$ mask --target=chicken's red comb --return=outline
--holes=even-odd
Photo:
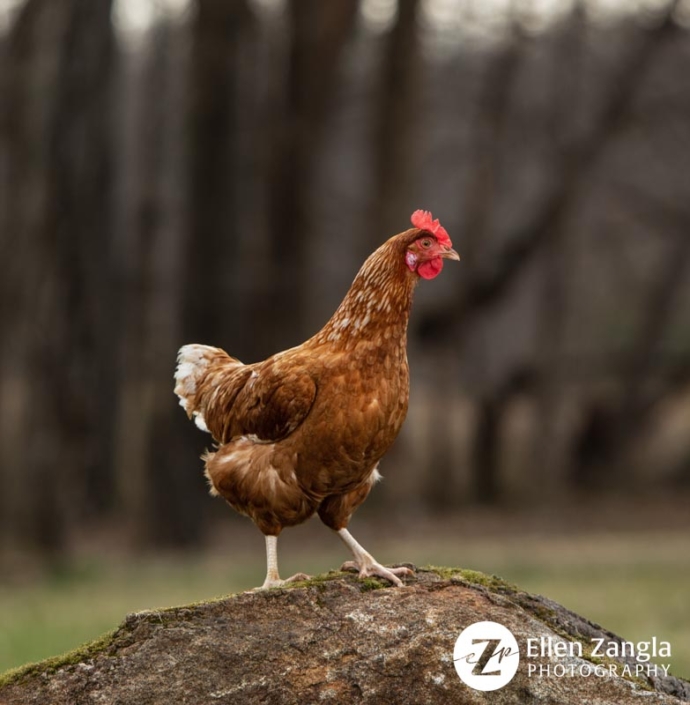
[[[429,211],[417,210],[411,216],[411,223],[417,228],[429,232],[436,237],[437,241],[443,245],[451,247],[452,243],[446,229],[440,223],[438,219],[433,219],[432,215]]]

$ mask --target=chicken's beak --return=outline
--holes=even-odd
[[[443,251],[440,256],[445,259],[455,260],[456,261],[460,261],[460,257],[458,253],[452,248],[444,246]]]

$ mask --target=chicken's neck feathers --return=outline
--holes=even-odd
[[[399,252],[386,243],[368,258],[355,278],[347,294],[334,314],[324,327],[310,342],[316,345],[326,344],[348,350],[364,340],[370,343],[406,345],[407,328],[414,291],[418,278],[406,268]]]

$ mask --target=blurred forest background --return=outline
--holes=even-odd
[[[0,565],[7,576],[19,560],[56,561],[88,537],[108,535],[128,548],[200,546],[219,522],[243,521],[207,493],[199,456],[209,441],[186,419],[171,391],[176,350],[187,341],[217,344],[248,363],[300,343],[320,328],[337,306],[362,262],[385,238],[407,228],[414,208],[430,209],[446,226],[463,261],[419,288],[410,327],[411,406],[404,432],[381,466],[385,479],[361,512],[395,521],[457,516],[480,505],[497,517],[547,507],[559,514],[593,502],[605,514],[607,503],[629,497],[636,510],[650,502],[690,518],[690,97],[690,1],[681,0],[3,0],[0,9]]]
[[[134,543],[181,545],[200,541],[211,517],[232,514],[208,499],[198,456],[207,443],[177,407],[171,383],[176,351],[186,341],[213,343],[250,362],[299,343],[320,328],[339,303],[364,258],[387,237],[408,227],[412,209],[430,208],[448,228],[464,261],[419,291],[411,326],[412,404],[404,435],[382,466],[386,481],[372,499],[389,512],[435,512],[473,503],[552,503],[592,494],[690,491],[690,39],[690,2],[659,2],[411,0],[159,1],[27,0],[5,10],[1,45],[2,119],[0,126],[0,326],[0,535],[5,546],[51,554],[67,547],[74,532],[109,522],[129,532]]]

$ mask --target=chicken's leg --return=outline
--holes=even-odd
[[[267,569],[266,579],[260,589],[262,590],[281,586],[287,583],[296,581],[309,579],[309,576],[303,573],[296,574],[286,580],[282,580],[279,576],[277,554],[277,536],[269,536],[265,536],[266,541]]]
[[[337,533],[353,554],[355,560],[347,562],[341,566],[341,570],[353,570],[358,572],[360,577],[376,576],[386,579],[398,587],[402,587],[403,583],[398,576],[403,575],[412,575],[413,571],[406,567],[392,568],[387,568],[378,563],[354,538],[347,529],[343,528],[337,531]]]

